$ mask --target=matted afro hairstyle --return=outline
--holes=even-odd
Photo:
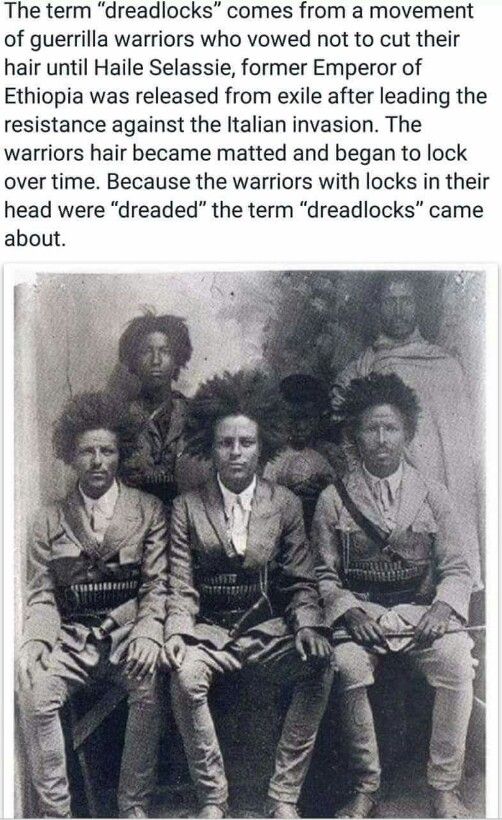
[[[395,373],[385,374],[372,373],[366,377],[353,379],[346,388],[344,399],[337,411],[337,415],[341,419],[340,424],[349,439],[353,440],[359,424],[362,413],[373,406],[390,405],[398,409],[403,419],[407,440],[411,441],[416,432],[420,410],[420,406],[415,392],[402,381]]]
[[[129,322],[119,341],[119,360],[134,373],[135,361],[139,347],[144,337],[151,333],[160,332],[166,335],[172,355],[176,365],[173,375],[174,380],[178,377],[180,371],[190,360],[192,353],[192,347],[189,333],[185,319],[174,315],[157,315],[151,310],[143,315],[136,317]]]
[[[241,370],[233,374],[227,371],[221,376],[215,376],[200,386],[191,402],[185,430],[189,452],[208,459],[212,454],[215,425],[221,420],[229,416],[243,415],[255,421],[259,429],[260,452],[260,462],[265,463],[277,453],[285,444],[285,407],[275,380],[258,370]]]
[[[69,465],[73,461],[77,437],[90,430],[104,429],[113,432],[117,438],[121,460],[128,458],[134,450],[140,429],[137,420],[131,415],[127,406],[117,397],[104,392],[86,392],[75,396],[66,403],[60,416],[54,424],[52,441],[55,455]]]

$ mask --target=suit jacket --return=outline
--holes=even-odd
[[[140,583],[136,606],[123,605],[121,609],[125,616],[117,618],[122,628],[113,637],[113,650],[118,649],[118,643],[140,637],[146,637],[162,643],[167,577],[167,527],[162,503],[155,498],[119,482],[119,493],[114,512],[102,544],[97,543],[89,524],[82,497],[77,487],[65,498],[40,511],[35,524],[28,559],[28,586],[26,619],[22,643],[32,640],[44,641],[52,650],[63,629],[73,648],[77,651],[83,647],[89,634],[89,628],[81,624],[72,624],[70,630],[62,623],[56,600],[56,589],[59,584],[67,585],[73,572],[78,572],[89,558],[121,564],[140,563]]]
[[[433,542],[433,562],[436,580],[435,598],[450,605],[454,612],[463,619],[467,619],[472,583],[468,561],[464,548],[462,535],[452,501],[445,487],[432,479],[426,478],[408,463],[404,461],[400,501],[395,528],[389,538],[390,547],[403,532],[431,534]],[[313,522],[312,540],[317,556],[317,566],[320,588],[329,621],[333,623],[352,607],[362,608],[373,616],[384,609],[376,604],[361,600],[351,591],[344,588],[340,570],[342,566],[342,532],[362,532],[345,507],[335,487],[331,485],[320,494]],[[359,463],[343,480],[349,494],[364,515],[382,531],[388,531]],[[399,605],[407,608],[407,620],[412,623],[418,622],[413,605]],[[414,538],[408,538],[411,547]]]
[[[221,648],[229,641],[228,632],[220,626],[196,623],[199,610],[199,597],[194,581],[194,566],[208,572],[222,572],[235,561],[235,552],[228,535],[222,496],[216,480],[213,476],[203,487],[178,497],[174,502],[171,521],[170,568],[169,574],[166,639],[177,633],[190,639],[207,641],[216,648]],[[312,554],[306,539],[300,501],[287,489],[258,478],[249,522],[247,547],[243,563],[243,569],[257,569],[267,564],[277,580],[282,600],[286,601],[283,614],[290,631],[294,632],[303,627],[323,627],[324,622]],[[284,635],[284,621],[279,617],[254,628],[273,635]]]

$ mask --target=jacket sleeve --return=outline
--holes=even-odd
[[[165,615],[165,610],[167,575],[167,558],[168,538],[166,517],[162,503],[153,497],[148,499],[152,506],[149,523],[144,538],[141,571],[141,582],[138,594],[138,610],[135,622],[131,632],[130,639],[143,638],[150,638],[160,645],[163,641],[163,630]]]
[[[21,641],[21,646],[32,640],[43,641],[51,650],[54,646],[60,631],[61,621],[55,597],[55,589],[53,577],[50,568],[51,543],[50,532],[50,511],[42,510],[38,514],[33,527],[28,553],[27,607],[25,625]]]
[[[283,509],[283,528],[280,551],[277,558],[280,569],[280,576],[278,580],[278,593],[287,601],[284,616],[293,633],[304,627],[323,629],[327,627],[320,597],[312,552],[305,533],[301,501],[288,490],[280,488],[281,495],[285,497]]]
[[[193,635],[196,617],[199,611],[199,596],[194,586],[187,502],[185,496],[179,496],[173,503],[171,518],[171,532],[169,576],[167,606],[167,616],[165,626],[165,640],[176,634],[187,636]]]
[[[320,593],[323,600],[327,622],[331,625],[341,618],[347,610],[356,607],[364,609],[364,603],[355,597],[353,593],[343,587],[340,571],[342,567],[342,557],[341,532],[337,525],[339,516],[338,509],[339,499],[334,486],[329,486],[319,496],[313,520],[311,536],[314,551],[316,558],[316,571],[318,576]]]
[[[448,604],[459,617],[467,621],[472,584],[472,580],[467,553],[464,544],[463,534],[452,499],[447,490],[443,485],[435,483],[430,489],[428,497],[438,528],[434,546],[435,552],[436,588],[435,601],[441,601]]]

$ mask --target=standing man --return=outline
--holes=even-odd
[[[132,319],[119,340],[119,360],[138,381],[138,395],[130,402],[130,410],[142,428],[137,448],[124,465],[124,478],[131,484],[156,495],[163,500],[168,510],[178,492],[197,485],[206,477],[204,466],[199,460],[190,459],[185,449],[184,426],[188,408],[188,399],[173,388],[181,369],[187,365],[193,352],[188,329],[184,320],[177,316],[149,313]]]
[[[300,501],[288,490],[258,477],[258,468],[281,447],[284,424],[279,396],[263,373],[242,371],[213,378],[201,386],[193,399],[186,431],[192,452],[212,459],[214,472],[206,486],[175,499],[171,524],[170,575],[164,655],[171,670],[172,706],[183,741],[191,773],[202,806],[198,817],[220,818],[226,815],[228,790],[223,761],[208,702],[208,693],[214,676],[252,666],[277,682],[295,684],[276,754],[274,773],[269,788],[268,816],[297,817],[296,805],[309,765],[318,728],[329,693],[332,674],[328,661],[331,651],[324,624],[311,553],[306,541]]]
[[[167,571],[167,533],[163,506],[156,498],[126,486],[116,478],[121,463],[133,447],[137,428],[129,413],[105,393],[85,393],[70,400],[55,426],[53,441],[56,455],[72,467],[78,480],[67,497],[42,510],[35,525],[28,558],[29,576],[25,625],[18,660],[19,703],[32,779],[40,802],[42,816],[70,817],[70,797],[63,736],[59,712],[69,695],[98,677],[110,677],[122,683],[129,692],[129,709],[121,766],[118,800],[120,817],[147,817],[149,797],[155,782],[159,729],[161,720],[156,671],[158,654],[163,640]]]
[[[407,450],[407,458],[425,476],[434,479],[447,487],[457,507],[462,523],[465,544],[475,590],[481,587],[478,528],[479,505],[474,452],[471,410],[463,374],[459,362],[440,347],[430,343],[422,337],[417,325],[417,300],[412,279],[407,273],[393,273],[382,276],[376,292],[375,307],[379,314],[381,331],[373,344],[365,350],[338,375],[332,390],[332,404],[335,421],[338,417],[345,389],[352,379],[364,377],[372,373],[396,373],[417,395],[421,408],[416,435]]]
[[[353,640],[336,646],[334,651],[344,732],[348,743],[349,764],[354,778],[354,796],[337,817],[368,817],[374,812],[381,778],[378,747],[367,689],[374,681],[374,672],[380,656],[390,651],[406,651],[410,663],[427,679],[435,693],[427,774],[432,793],[432,817],[455,818],[468,816],[456,790],[461,780],[467,731],[472,704],[473,663],[470,652],[473,641],[460,629],[466,624],[472,583],[463,545],[464,533],[457,519],[452,501],[445,487],[416,470],[404,459],[405,447],[413,441],[420,409],[414,392],[395,375],[373,375],[352,381],[339,408],[345,433],[354,449],[355,461],[350,472],[321,493],[313,521],[312,540],[318,554],[320,587],[329,622],[346,628]],[[413,637],[386,638],[386,633],[411,632]]]
[[[335,471],[326,454],[330,442],[322,440],[322,432],[330,413],[329,396],[327,391],[319,380],[307,374],[297,373],[289,376],[282,380],[279,387],[285,402],[287,411],[287,444],[264,469],[264,477],[289,488],[301,499],[306,530],[309,535],[316,503],[320,492],[330,483]]]

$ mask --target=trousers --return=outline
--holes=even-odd
[[[281,802],[296,803],[309,767],[317,733],[331,688],[333,671],[329,664],[317,662],[303,662],[296,651],[293,636],[254,639],[245,635],[220,650],[204,645],[189,645],[181,668],[171,674],[171,693],[173,710],[183,742],[191,776],[201,804],[215,803],[220,804],[227,802],[228,789],[223,760],[208,702],[208,693],[214,676],[240,670],[249,665],[275,684],[294,683],[293,693],[276,752],[274,772],[269,785],[268,797]]]
[[[121,763],[118,796],[119,813],[122,817],[137,806],[147,810],[149,799],[155,780],[161,721],[161,702],[157,677],[153,675],[141,684],[126,677],[121,667],[110,663],[107,643],[97,642],[89,638],[83,652],[74,651],[60,641],[55,646],[49,658],[48,668],[39,672],[32,687],[18,691],[21,722],[32,780],[39,799],[41,811],[44,816],[63,817],[70,814],[70,795],[66,762],[64,739],[59,712],[64,703],[74,692],[101,677],[122,684],[128,693],[128,715]]]
[[[435,789],[447,791],[455,788],[461,781],[467,732],[472,706],[473,661],[471,655],[472,640],[464,633],[446,635],[438,639],[428,648],[413,650],[406,654],[409,661],[435,690],[427,775],[428,783]],[[355,643],[351,642],[335,646],[334,655],[339,672],[338,683],[344,736],[347,742],[349,765],[355,780],[355,791],[370,793],[379,790],[381,773],[378,748],[371,708],[366,688],[374,682],[374,673],[380,656]]]

